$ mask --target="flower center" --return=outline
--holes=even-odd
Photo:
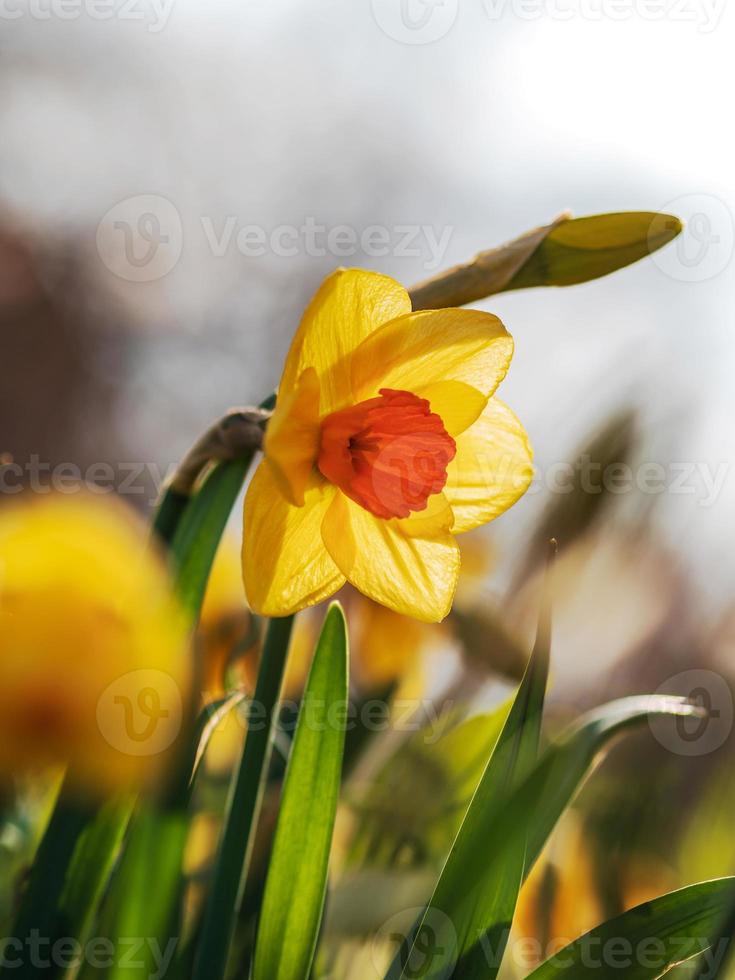
[[[429,402],[409,392],[383,388],[378,396],[333,413],[322,421],[320,449],[317,464],[322,474],[353,500],[379,518],[407,518],[411,512],[425,509],[429,496],[441,492],[447,480],[447,466],[456,454],[456,446],[439,416],[431,412]]]

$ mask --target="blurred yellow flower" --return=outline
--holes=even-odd
[[[553,955],[569,943],[605,919],[595,876],[594,864],[589,844],[578,821],[568,814],[539,860],[532,870],[520,893],[514,921],[514,930],[518,938],[532,939],[538,943],[538,956],[521,965],[527,970],[536,967],[540,961]]]
[[[356,270],[339,270],[327,278],[308,307],[287,356],[277,406],[266,433],[265,454],[246,495],[243,556],[244,578],[249,603],[258,614],[284,616],[329,597],[347,581],[368,597],[400,613],[430,622],[443,620],[451,606],[461,562],[454,536],[490,521],[510,507],[523,494],[532,477],[531,452],[525,432],[513,413],[493,395],[510,364],[514,344],[500,321],[489,313],[468,309],[412,312],[408,291],[387,276]]]
[[[207,702],[225,694],[227,669],[233,668],[238,682],[243,683],[252,694],[253,687],[249,686],[250,675],[243,673],[243,664],[255,659],[259,637],[256,625],[246,603],[243,588],[239,544],[233,535],[225,534],[218,548],[208,581],[199,621],[197,637],[202,664],[201,681],[203,701]]]
[[[187,624],[172,594],[166,569],[149,548],[147,531],[122,505],[107,498],[76,495],[15,504],[0,511],[0,774],[7,776],[49,764],[68,763],[70,778],[91,788],[103,790],[156,776],[164,765],[180,727],[190,681]]]
[[[392,611],[351,590],[347,590],[339,596],[345,606],[350,629],[350,640],[352,680],[363,694],[383,693],[394,684],[402,680],[417,663],[422,648],[426,643],[431,628]],[[320,609],[305,614],[297,619],[294,628],[282,693],[285,698],[297,699],[302,693],[319,633],[324,612]]]

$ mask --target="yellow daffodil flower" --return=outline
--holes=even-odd
[[[276,407],[265,437],[265,456],[251,482],[245,500],[243,560],[245,586],[250,606],[259,614],[282,617],[327,598],[348,581],[365,595],[393,610],[430,622],[443,620],[450,609],[461,563],[455,536],[493,519],[511,506],[526,489],[532,476],[531,453],[525,432],[513,413],[493,395],[509,366],[514,344],[500,321],[492,314],[470,309],[411,312],[409,292],[389,277],[359,270],[339,270],[327,278],[308,307],[287,356]]]
[[[16,775],[47,765],[68,764],[71,778],[87,788],[105,790],[153,778],[167,760],[180,727],[190,681],[187,624],[173,596],[167,571],[148,547],[148,532],[119,502],[80,494],[73,497],[52,497],[6,506],[0,513],[0,776]]]

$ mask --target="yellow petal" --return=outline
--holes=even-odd
[[[498,318],[482,311],[463,309],[449,309],[411,313],[394,320],[367,338],[352,356],[352,382],[356,401],[374,396],[381,387],[394,388],[417,393],[438,382],[459,382],[475,389],[487,398],[491,396],[506,373],[513,353],[513,341]]]
[[[453,534],[462,533],[490,521],[511,507],[527,489],[533,476],[532,453],[525,431],[513,412],[497,398],[492,398],[480,418],[467,430],[456,438],[457,454],[448,467],[448,480],[443,491],[454,512]]]
[[[315,370],[311,367],[302,373],[294,388],[278,398],[276,409],[268,424],[264,444],[264,451],[285,496],[293,505],[302,506],[304,502],[304,492],[310,480],[319,449],[320,432],[319,421],[319,381]]]
[[[352,353],[363,340],[388,321],[412,310],[410,298],[405,288],[389,277],[357,269],[339,269],[325,280],[307,308],[287,356],[280,391],[288,393],[306,368],[313,367],[318,374],[321,387],[321,413],[325,414],[352,402],[350,364]]]
[[[306,491],[304,507],[296,507],[288,503],[280,491],[279,485],[267,462],[263,461],[257,469],[246,494],[244,510],[243,567],[245,589],[250,607],[259,614],[270,616],[285,616],[327,598],[344,585],[344,578],[324,547],[320,533],[321,523],[336,491],[326,482],[314,480]]]
[[[366,596],[396,611],[427,622],[440,622],[450,610],[459,572],[459,549],[452,536],[446,531],[430,539],[410,537],[402,533],[396,522],[388,522],[378,519],[342,494],[337,492],[322,524],[322,537],[330,554],[348,581]]]
[[[443,535],[447,532],[451,531],[454,523],[454,515],[446,496],[441,492],[430,497],[424,510],[414,512],[408,518],[395,520],[392,524],[404,534],[410,537],[430,538]]]
[[[477,420],[488,402],[488,397],[470,385],[457,381],[439,381],[419,388],[413,393],[428,400],[432,411],[440,416],[446,430],[450,435],[455,436],[464,431]]]

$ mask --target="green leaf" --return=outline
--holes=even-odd
[[[587,714],[550,747],[521,786],[517,789],[490,830],[493,840],[502,842],[501,849],[518,847],[522,841],[527,849],[524,877],[528,875],[563,812],[570,803],[594,764],[615,737],[656,717],[689,717],[700,714],[700,710],[685,699],[666,696],[649,696],[622,699],[603,706]],[[494,937],[478,935],[474,953],[481,951],[486,963],[498,964],[507,936],[507,932]],[[481,886],[483,877],[494,878],[498,860],[491,852],[485,864],[474,872],[475,881],[469,876],[464,884],[471,895]]]
[[[511,846],[492,832],[493,824],[536,760],[549,662],[550,634],[550,615],[547,596],[541,613],[536,644],[520,687],[478,787],[474,795],[429,904],[412,938],[404,943],[387,977],[413,978],[431,975],[449,976],[461,958],[463,979],[495,976],[497,970],[489,972],[481,949],[477,945],[477,937],[508,930],[524,875],[525,837],[519,834]],[[495,858],[492,876],[477,873],[485,864],[477,858],[488,852],[488,839]]]
[[[459,895],[452,893],[441,904],[433,897],[432,935],[424,937],[422,949],[426,965],[417,965],[416,975],[451,976],[451,968],[445,972],[435,969],[447,959],[446,949],[462,950],[470,938],[474,944],[457,963],[457,974],[462,980],[493,976],[499,967],[511,924],[496,922],[494,929],[478,929],[473,938],[467,935],[464,908],[472,909],[490,895],[508,886],[501,877],[507,867],[508,853],[524,847],[526,856],[523,875],[527,876],[563,811],[571,801],[596,760],[614,737],[656,716],[689,717],[700,714],[700,709],[682,698],[663,696],[629,698],[610,703],[588,714],[548,749],[521,785],[496,808],[489,807],[486,820],[476,837],[474,851],[467,851],[458,887]]]
[[[716,946],[718,927],[727,906],[735,901],[735,878],[731,877],[692,885],[664,895],[636,907],[602,924],[567,946],[541,965],[528,976],[527,980],[581,980],[586,977],[599,980],[655,980],[672,967]]]
[[[231,943],[242,898],[267,769],[274,715],[286,662],[293,620],[292,616],[270,620],[267,632],[253,700],[259,707],[258,725],[249,726],[238,768],[232,786],[221,840],[215,863],[210,891],[204,911],[201,934],[192,974],[193,980],[220,980],[224,977]]]
[[[109,899],[108,929],[99,933],[112,940],[116,953],[114,963],[107,976],[111,980],[149,980],[152,975],[165,976],[162,964],[171,964],[178,943],[179,929],[177,921],[181,887],[181,860],[188,832],[188,815],[178,809],[167,811],[144,801],[136,812]],[[141,937],[135,958],[124,955],[129,952],[130,937]],[[93,968],[89,975],[99,974],[99,970]]]
[[[23,953],[0,963],[0,976],[18,976],[18,957],[22,962],[22,976],[29,979],[42,973],[42,967],[27,952],[29,939],[35,934],[48,939],[50,944],[69,934],[60,920],[58,905],[69,869],[73,864],[75,851],[83,835],[94,822],[99,812],[99,804],[95,801],[86,801],[79,798],[68,773],[61,787],[48,824],[41,839],[17,913],[11,934],[14,940],[23,944]]]
[[[653,695],[620,699],[587,713],[552,745],[514,796],[498,826],[498,832],[513,838],[519,834],[524,823],[528,826],[528,851],[527,874],[543,848],[558,820],[603,752],[614,738],[657,717],[692,717],[701,715],[701,709],[683,698]]]
[[[475,715],[463,721],[458,711],[453,718],[439,718],[410,735],[388,757],[350,806],[355,820],[346,862],[349,870],[366,867],[391,868],[400,852],[402,868],[443,860],[453,842],[510,711],[512,700],[502,704],[490,713]],[[433,880],[423,898],[424,903],[431,895]],[[438,724],[447,726],[443,731]]]
[[[253,980],[307,980],[313,959],[325,900],[329,854],[339,792],[346,723],[347,689],[347,638],[344,614],[336,602],[327,612],[304,693],[285,780],[262,906],[254,956]]]
[[[574,219],[564,214],[551,224],[535,229],[500,247],[481,252],[470,262],[442,272],[409,290],[414,310],[443,308],[468,304],[505,291],[541,286],[567,286],[592,280],[616,271],[641,259],[672,241],[682,230],[682,223],[674,216],[652,212],[622,212]]]
[[[92,822],[83,833],[76,847],[59,905],[59,916],[67,935],[75,937],[82,945],[86,942],[95,911],[110,878],[133,810],[134,802],[132,797],[111,799],[103,805]]]
[[[247,695],[242,691],[237,691],[207,704],[198,717],[192,739],[192,743],[197,746],[192,766],[189,787],[192,788],[198,774],[200,766],[210,741],[217,728],[229,713],[247,701]]]
[[[221,463],[214,467],[197,493],[191,500],[179,522],[171,547],[171,554],[175,569],[177,590],[185,609],[195,623],[198,617],[210,571],[221,537],[250,465],[253,453],[248,458]]]

